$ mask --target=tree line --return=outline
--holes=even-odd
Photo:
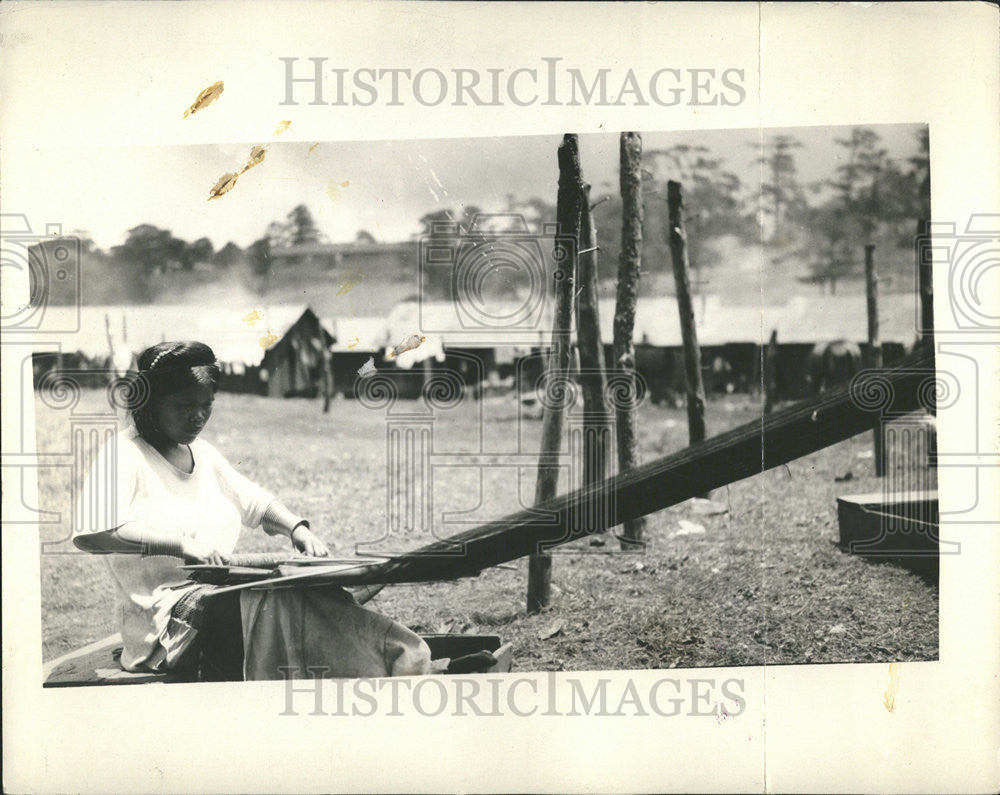
[[[726,239],[743,248],[762,246],[767,264],[793,280],[835,291],[839,282],[863,277],[863,245],[876,242],[881,250],[910,248],[917,220],[929,217],[929,142],[926,130],[919,131],[917,154],[901,163],[891,158],[874,129],[855,127],[836,141],[840,157],[828,178],[807,184],[799,177],[796,157],[803,144],[792,134],[775,134],[752,146],[759,149],[760,182],[747,186],[720,154],[698,145],[680,145],[642,153],[645,224],[642,257],[644,271],[670,273],[669,232],[666,209],[667,181],[674,180],[684,185],[687,244],[696,293],[708,281],[712,270],[725,262]],[[154,302],[174,275],[202,271],[206,280],[231,278],[237,269],[247,285],[259,292],[266,292],[273,272],[273,250],[327,243],[307,205],[299,204],[282,219],[270,223],[262,236],[243,249],[231,241],[216,251],[207,236],[188,242],[153,224],[143,223],[127,231],[125,242],[105,253],[83,240],[85,266],[97,267],[121,284],[123,301]],[[604,283],[614,279],[621,246],[621,199],[614,185],[601,184],[592,193],[593,217],[600,249],[597,278]],[[490,228],[472,229],[480,208],[467,204],[455,210],[436,208],[420,217],[417,236],[454,235],[472,237],[511,230],[495,214]],[[556,218],[555,197],[519,196],[508,194],[504,211],[521,219],[534,233]],[[357,232],[356,242],[376,242],[367,230]],[[429,289],[445,288],[432,283]]]
[[[918,219],[930,217],[929,142],[926,129],[917,133],[918,153],[900,163],[889,157],[876,131],[858,126],[836,141],[839,162],[827,178],[809,183],[800,180],[796,154],[804,145],[790,133],[768,136],[759,146],[760,183],[747,186],[725,160],[705,146],[683,144],[642,154],[643,198],[645,213],[642,259],[645,273],[670,273],[669,229],[667,219],[667,184],[671,179],[684,185],[686,242],[697,293],[709,282],[712,269],[723,264],[729,247],[720,245],[726,238],[744,249],[761,246],[768,266],[789,282],[802,282],[835,292],[840,281],[864,278],[864,245],[876,242],[882,250],[901,250],[895,261],[907,263]],[[621,247],[621,198],[614,185],[602,184],[593,192],[592,209],[600,251],[597,274],[602,282],[613,281]],[[556,220],[555,203],[544,198],[507,195],[505,212],[522,217],[531,229],[540,230],[542,222]],[[454,210],[437,209],[421,217],[422,234],[431,236],[442,220],[453,223],[466,235],[476,235],[470,224],[480,211],[473,205]]]

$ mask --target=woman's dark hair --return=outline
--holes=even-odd
[[[127,411],[132,419],[140,436],[151,443],[158,441],[162,435],[156,427],[153,415],[153,409],[157,401],[166,396],[197,384],[209,387],[214,393],[218,387],[221,371],[213,351],[207,344],[194,341],[181,342],[163,342],[146,349],[138,356],[138,372],[133,374],[134,379],[126,404]]]

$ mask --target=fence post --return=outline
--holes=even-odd
[[[566,398],[572,393],[567,384],[571,355],[571,339],[570,328],[573,311],[573,298],[584,196],[577,138],[576,134],[566,134],[558,149],[559,181],[557,200],[558,235],[556,241],[554,274],[556,303],[553,321],[552,344],[547,364],[541,445],[536,483],[535,504],[540,504],[556,496],[559,470],[558,460],[562,441],[562,429]],[[546,551],[537,551],[529,556],[529,571],[527,595],[527,612],[538,612],[550,603],[552,556]]]
[[[590,202],[590,185],[584,185],[578,266],[579,291],[577,313],[577,337],[581,384],[584,405],[583,428],[583,467],[582,486],[602,482],[607,477],[607,461],[611,430],[609,413],[605,401],[606,378],[605,373],[605,360],[601,336],[598,303],[598,242]],[[583,515],[589,519],[598,511],[607,511],[610,507],[596,494],[593,503]],[[595,538],[592,543],[603,543]]]
[[[930,231],[930,223],[928,219],[919,219],[917,227],[917,244],[915,248],[917,263],[919,296],[921,311],[919,344],[924,351],[934,361],[935,348],[934,335],[932,261]],[[927,454],[929,463],[934,466],[937,462],[937,441],[936,428],[929,433]],[[930,412],[932,416],[936,416],[936,410],[932,408]]]
[[[868,336],[868,367],[879,369],[883,366],[883,355],[880,339],[878,307],[878,277],[874,259],[875,244],[866,244],[864,248],[867,304]],[[873,428],[873,444],[875,464],[875,473],[877,477],[883,477],[885,473],[884,440],[884,428],[881,421]]]
[[[762,378],[765,396],[763,411],[765,415],[771,413],[777,400],[777,378],[776,374],[778,357],[777,329],[773,329],[767,345],[763,352]]]
[[[689,266],[683,220],[683,196],[681,183],[670,180],[668,184],[668,202],[669,240],[676,288],[685,363],[689,441],[693,444],[703,441],[706,436],[705,411],[705,393],[701,370],[700,351],[697,339],[693,307],[691,299]]]
[[[641,168],[642,138],[636,132],[622,132],[620,138],[620,190],[622,201],[622,242],[619,262],[613,335],[615,367],[623,383],[616,402],[616,426],[618,469],[623,473],[637,466],[636,406],[638,395],[636,372],[636,357],[633,338],[641,260],[643,225],[643,207],[641,193]],[[621,549],[630,549],[642,543],[645,526],[645,517],[625,521],[620,540]]]

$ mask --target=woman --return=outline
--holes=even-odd
[[[210,595],[214,587],[189,581],[181,562],[222,564],[233,551],[242,527],[261,527],[268,534],[288,537],[297,552],[311,556],[327,556],[327,547],[311,530],[308,522],[234,469],[212,445],[198,438],[210,418],[221,371],[210,348],[201,342],[163,342],[142,352],[126,405],[134,427],[118,434],[100,453],[90,478],[91,505],[99,504],[96,528],[103,531],[102,551],[120,553],[106,556],[117,594],[117,616],[124,642],[121,664],[127,670],[180,671],[202,679],[277,678],[290,675],[279,669],[292,658],[322,667],[330,662],[329,675],[356,676],[430,672],[430,653],[424,641],[404,627],[361,607],[342,589],[314,588],[245,594],[242,618],[238,594]],[[290,639],[286,627],[308,622],[325,621],[322,631],[307,633],[309,643]],[[245,667],[243,637],[254,638],[256,657]],[[79,547],[97,552],[94,536],[76,539]]]

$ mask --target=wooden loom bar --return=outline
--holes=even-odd
[[[921,409],[928,382],[934,376],[933,359],[920,351],[893,368],[870,373],[867,385],[852,391],[850,384],[784,409],[667,456],[521,512],[421,548],[384,564],[376,582],[411,582],[472,575],[489,566],[517,559],[537,551],[539,546],[556,546],[609,528],[600,524],[585,528],[574,526],[574,517],[584,513],[584,507],[595,491],[605,491],[609,499],[608,524],[612,526],[667,508],[713,488],[717,488],[786,463],[871,429],[881,421],[883,410],[898,414]]]
[[[441,580],[477,575],[481,570],[535,553],[539,548],[563,544],[674,505],[706,491],[755,475],[872,429],[887,412],[898,415],[921,409],[933,398],[934,358],[919,350],[893,368],[863,373],[857,386],[847,385],[781,410],[690,447],[536,506],[377,564],[361,564],[355,569],[331,575],[297,575],[291,583],[278,579],[268,585],[383,584]],[[573,522],[577,516],[587,515],[586,506],[600,491],[609,502],[609,511],[588,514],[608,521],[581,528]],[[261,582],[228,587],[220,592],[261,586]]]

